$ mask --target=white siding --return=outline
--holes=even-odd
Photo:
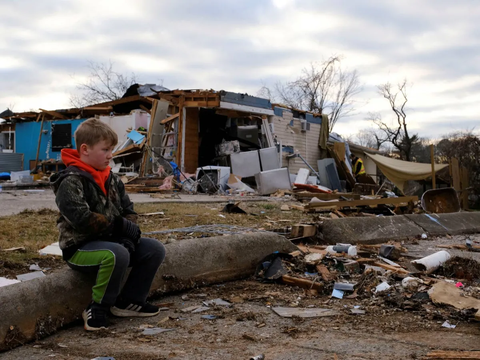
[[[283,113],[283,117],[277,116],[271,116],[269,120],[274,124],[274,134],[281,142],[283,146],[293,146],[295,153],[298,153],[318,172],[317,161],[320,155],[320,150],[318,146],[321,125],[312,123],[308,123],[311,129],[303,132],[301,130],[301,121],[298,119],[294,119],[291,112],[285,111]],[[300,168],[308,168],[300,158],[295,158],[288,160],[284,154],[282,154],[282,166],[289,168],[289,173],[296,174]],[[290,126],[290,121],[293,120],[293,126]]]

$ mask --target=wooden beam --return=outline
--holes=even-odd
[[[407,203],[411,201],[418,201],[418,196],[403,196],[405,197],[391,198],[369,199],[346,201],[340,201],[336,203],[331,202],[321,203],[310,203],[304,206],[307,209],[313,209],[325,207],[330,207],[334,206],[337,208],[347,207],[364,206],[372,206],[386,204],[390,204],[394,205],[403,203]]]
[[[296,286],[307,289],[313,289],[319,291],[323,290],[323,283],[315,282],[314,282],[310,280],[298,278],[286,275],[282,276],[282,281],[286,284],[294,286]]]
[[[177,133],[177,149],[175,161],[176,163],[179,167],[181,169],[182,148],[183,144],[183,123],[185,120],[183,116],[184,103],[184,99],[182,95],[179,100],[179,117]]]
[[[154,101],[152,105],[151,114],[149,125],[149,127],[147,137],[146,148],[145,150],[144,148],[142,161],[140,169],[140,176],[145,176],[145,173],[147,161],[150,157],[151,139],[153,135],[153,128],[156,110],[157,109],[158,101]]]
[[[111,106],[98,107],[94,106],[89,106],[91,107],[85,107],[81,110],[88,111],[112,111],[113,109],[113,107]]]
[[[67,119],[67,117],[62,114],[55,111],[46,110],[42,109],[39,109],[44,113],[50,115],[54,117],[54,119],[56,118],[63,119]]]
[[[184,103],[184,107],[220,107],[220,101],[211,101],[199,100],[197,101],[193,100],[191,101],[185,101]]]
[[[43,132],[43,125],[45,117],[45,114],[42,114],[42,118],[41,122],[39,135],[37,149],[35,164],[34,171],[36,172],[37,167],[38,163],[39,154],[40,150],[41,140]]]
[[[460,169],[458,160],[456,158],[452,158],[451,161],[450,167],[452,179],[452,183],[451,185],[457,192],[461,191],[461,190]]]
[[[432,178],[432,189],[436,189],[436,180],[435,167],[434,150],[434,146],[432,143],[430,146],[431,160]]]
[[[469,195],[469,174],[467,168],[466,168],[462,166],[460,170],[461,186],[461,191],[462,209],[464,210],[468,210],[469,208],[468,193]]]
[[[143,105],[141,104],[140,103],[140,108],[145,111],[149,114],[151,114],[151,113],[150,109],[149,109]]]
[[[162,120],[162,121],[159,123],[163,125],[171,121],[177,119],[175,118],[179,117],[179,113],[177,113],[167,118]]]

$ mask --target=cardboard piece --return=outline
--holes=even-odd
[[[430,298],[434,304],[450,305],[460,310],[473,308],[479,310],[480,310],[480,300],[465,295],[465,293],[459,288],[457,288],[455,284],[449,283],[442,281],[440,281],[435,284],[432,287],[428,292]],[[480,311],[476,311],[475,318],[477,321],[480,320]]]

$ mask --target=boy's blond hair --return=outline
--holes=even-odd
[[[77,129],[74,134],[77,149],[79,149],[82,144],[86,144],[87,146],[92,147],[96,144],[103,140],[110,144],[110,146],[115,146],[118,142],[118,137],[117,135],[110,126],[100,121],[95,118],[90,118],[79,125]]]

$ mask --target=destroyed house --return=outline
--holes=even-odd
[[[245,166],[258,171],[261,154],[257,150],[270,148],[267,155],[271,162],[269,168],[288,167],[289,173],[295,173],[308,162],[317,172],[317,161],[320,157],[319,142],[323,121],[328,121],[325,116],[272,104],[269,100],[244,94],[223,91],[203,90],[167,90],[149,85],[137,87],[138,93],[132,95],[132,88],[122,99],[92,105],[87,107],[34,112],[14,113],[7,117],[12,135],[15,139],[14,152],[23,155],[23,169],[34,169],[36,163],[54,164],[60,161],[60,149],[75,146],[73,135],[77,127],[86,119],[96,117],[112,126],[119,136],[119,144],[116,149],[114,161],[129,171],[144,176],[158,173],[163,160],[174,161],[182,172],[195,173],[199,167],[212,166],[232,166],[229,155],[233,153],[245,153],[246,159],[240,159],[240,169]],[[127,136],[134,129],[143,137],[143,141],[132,143]],[[244,176],[251,175],[248,170]]]

